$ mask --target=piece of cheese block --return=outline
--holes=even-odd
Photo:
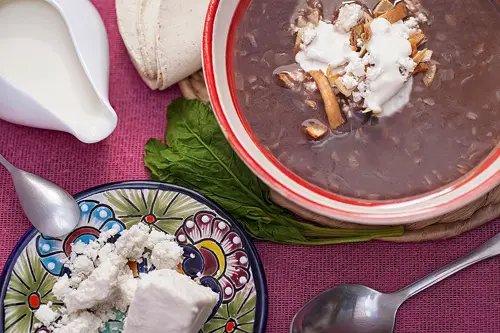
[[[159,32],[159,38],[157,41],[157,54],[159,63],[159,67],[163,83],[159,89],[165,89],[194,73],[202,67],[202,57],[201,48],[203,27],[209,0],[198,0],[194,1],[178,0],[166,0],[161,2],[158,20]]]
[[[124,328],[124,333],[198,333],[210,315],[220,296],[210,289],[198,284],[188,277],[170,269],[164,269],[151,272],[140,279],[135,295],[129,308]]]
[[[143,80],[152,89],[158,89],[157,81],[151,79],[146,75],[144,65],[143,57],[140,48],[138,28],[137,29],[142,1],[140,0],[116,0],[116,11],[119,30],[132,62]]]

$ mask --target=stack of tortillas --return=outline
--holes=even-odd
[[[201,68],[201,45],[203,24],[207,9],[209,0],[116,0],[116,7],[119,29],[132,61],[143,80],[152,89],[165,89],[190,75]]]

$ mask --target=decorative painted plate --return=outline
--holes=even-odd
[[[212,201],[195,192],[177,186],[156,182],[131,181],[106,185],[88,190],[75,196],[80,206],[80,221],[76,229],[64,238],[50,238],[31,228],[22,238],[10,256],[2,273],[0,299],[3,311],[0,321],[0,331],[8,333],[32,333],[51,332],[48,328],[39,326],[34,314],[41,304],[52,302],[55,308],[61,305],[51,292],[57,277],[65,273],[66,269],[61,263],[61,259],[67,258],[71,252],[71,244],[79,241],[88,242],[99,237],[100,232],[118,226],[122,231],[138,223],[144,223],[160,231],[174,235],[184,250],[185,256],[181,271],[191,277],[201,276],[201,282],[221,294],[219,301],[201,333],[264,333],[267,314],[267,293],[264,274],[257,252],[246,234],[231,217]],[[123,314],[118,314],[117,319],[106,324],[106,333],[121,331]],[[138,272],[146,272],[155,268],[145,261],[137,266]]]

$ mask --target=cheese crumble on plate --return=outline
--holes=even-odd
[[[219,298],[218,294],[176,271],[183,258],[183,251],[172,236],[153,230],[141,223],[121,232],[115,243],[107,241],[112,237],[116,237],[118,230],[113,229],[103,232],[98,239],[87,244],[80,242],[72,245],[72,254],[64,264],[72,272],[59,277],[52,290],[55,297],[65,305],[57,310],[52,308],[52,304],[42,305],[35,313],[36,318],[54,333],[94,333],[104,329],[105,323],[116,318],[117,311],[126,313],[124,333],[160,333],[167,332],[197,333],[210,315]],[[156,269],[148,273],[141,273],[140,277],[130,269],[134,263],[139,263],[149,256]]]

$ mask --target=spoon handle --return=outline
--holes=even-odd
[[[480,261],[500,254],[500,234],[497,234],[478,248],[472,251],[463,257],[456,260],[432,273],[412,284],[402,289],[396,293],[404,300],[405,300],[450,276],[463,269]]]
[[[15,167],[9,162],[0,154],[0,164],[2,164],[9,172],[13,172],[11,171],[15,170]]]

